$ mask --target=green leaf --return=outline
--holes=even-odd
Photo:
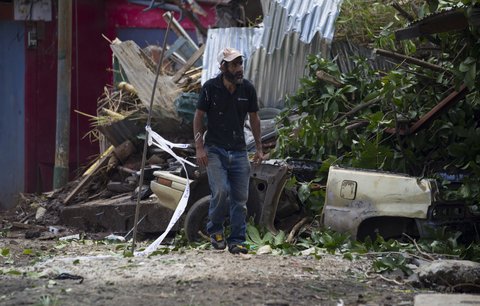
[[[368,102],[376,98],[380,95],[380,92],[378,91],[374,91],[372,92],[371,92],[364,97],[363,102]]]
[[[357,90],[357,87],[356,87],[352,85],[347,85],[345,86],[341,89],[342,94],[343,93],[351,93]]]
[[[465,77],[465,83],[467,86],[467,87],[471,89],[475,87],[476,73],[476,63],[475,63],[471,65],[470,69],[466,72]]]
[[[471,69],[470,64],[468,64],[464,62],[462,62],[459,66],[459,71],[462,72],[466,72],[470,70]]]
[[[10,254],[10,249],[6,248],[2,248],[1,251],[1,256],[6,257]]]
[[[261,239],[263,245],[264,244],[268,244],[272,245],[274,241],[275,238],[274,237],[273,233],[269,232],[266,232],[262,240]]]
[[[464,61],[463,63],[468,64],[466,65],[472,64],[476,62],[476,59],[472,57],[467,57]]]
[[[284,236],[286,235],[284,231],[280,230],[278,234],[274,236],[274,246],[278,246],[282,245],[285,241],[286,237]]]
[[[298,191],[298,196],[301,202],[304,203],[305,203],[310,194],[310,189],[308,184],[304,184],[304,183],[299,186],[297,193]]]
[[[259,246],[261,246],[263,245],[263,241],[257,228],[254,226],[250,224],[247,224],[247,235],[250,240],[255,244]]]
[[[448,149],[449,154],[454,157],[463,157],[468,156],[469,149],[465,143],[456,143],[449,145],[447,151]]]

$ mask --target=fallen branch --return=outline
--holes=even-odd
[[[47,227],[33,224],[28,224],[17,222],[12,222],[12,227],[24,229],[31,229],[47,231]]]
[[[321,80],[331,84],[337,87],[340,87],[344,85],[343,83],[338,80],[333,76],[321,70],[320,70],[316,72],[316,74],[317,78]]]
[[[384,275],[379,274],[378,276],[382,279],[388,282],[391,282],[395,284],[403,286],[404,285],[406,284],[402,282],[400,282],[394,279],[390,279],[383,276]]]
[[[374,49],[373,53],[382,55],[383,56],[393,58],[399,60],[422,67],[436,71],[443,72],[448,72],[448,70],[441,66],[440,66],[426,62],[416,58],[404,55],[399,53],[381,49]]]
[[[19,221],[21,223],[23,223],[32,217],[35,216],[35,212],[32,212],[28,214]]]
[[[84,172],[83,177],[82,179],[70,194],[64,199],[63,204],[67,205],[73,197],[77,195],[81,189],[82,188],[93,178],[93,175],[107,163],[110,156],[113,152],[114,148],[113,146],[110,146],[98,159],[91,167]]]
[[[362,121],[354,123],[353,123],[345,127],[347,128],[344,129],[349,130],[350,130],[366,126],[369,124],[369,121]]]
[[[405,285],[405,283],[397,281],[397,280],[387,278],[380,274],[376,274],[373,276],[367,273],[369,272],[364,272],[364,274],[367,279],[371,279],[380,278],[388,282],[394,283],[401,286]]]
[[[400,255],[406,257],[411,257],[423,260],[425,260],[425,258],[424,257],[413,254],[407,252],[391,251],[387,251],[383,252],[369,252],[361,254],[362,253],[357,253],[358,256],[367,256],[371,255],[375,256],[384,255],[388,255],[395,254]]]
[[[408,238],[408,239],[412,241],[416,248],[419,253],[427,258],[432,261],[436,260],[429,254],[421,250],[417,243],[416,244],[416,240],[409,236],[408,234],[404,233],[402,234]]]
[[[363,109],[368,107],[380,100],[379,98],[374,98],[376,99],[373,99],[368,102],[360,104],[355,107],[343,115],[333,121],[334,124],[336,124],[343,120],[343,119],[356,113]]]
[[[199,236],[200,236],[204,239],[208,241],[211,239],[202,232],[203,231],[198,231]]]
[[[286,240],[287,243],[292,243],[293,240],[296,234],[302,226],[306,223],[310,221],[310,217],[305,217],[299,221],[292,229],[289,234]]]

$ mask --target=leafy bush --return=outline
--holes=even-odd
[[[423,67],[412,65],[401,65],[390,71],[380,71],[372,69],[367,58],[356,58],[354,70],[341,73],[335,61],[312,55],[308,60],[306,77],[301,80],[301,86],[294,96],[287,97],[287,108],[280,116],[280,135],[276,152],[277,157],[306,158],[360,168],[385,170],[418,176],[437,177],[441,174],[462,174],[463,186],[454,190],[450,189],[446,195],[449,199],[466,199],[474,205],[480,198],[480,146],[479,137],[480,97],[478,93],[479,76],[476,67],[480,59],[480,44],[478,29],[472,26],[466,31],[440,34],[434,38],[440,42],[438,51],[425,60],[431,63],[443,67],[444,71],[429,70]],[[469,87],[469,95],[440,114],[435,120],[409,135],[408,129],[451,93],[453,84],[458,91],[461,83]],[[444,8],[459,1],[431,1],[429,9]],[[340,87],[316,76],[319,71],[331,76],[341,83]],[[299,120],[288,120],[294,114],[298,114]],[[462,1],[471,4],[477,1]],[[450,182],[444,181],[445,187]]]

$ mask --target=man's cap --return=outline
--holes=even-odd
[[[227,47],[227,48],[224,49],[220,51],[217,57],[218,62],[220,65],[223,61],[230,62],[235,59],[239,57],[243,57],[242,53],[236,49]]]

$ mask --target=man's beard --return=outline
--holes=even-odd
[[[243,72],[238,72],[234,74],[228,71],[225,71],[224,74],[225,78],[230,82],[234,84],[242,84],[243,82]]]

